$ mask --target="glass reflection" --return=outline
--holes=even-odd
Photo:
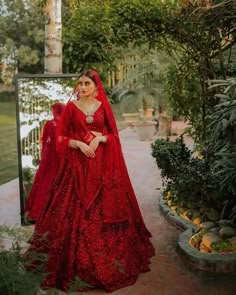
[[[40,136],[43,127],[46,121],[52,119],[52,105],[57,102],[67,103],[71,94],[76,81],[76,76],[61,75],[57,77],[39,76],[41,77],[29,76],[25,77],[20,75],[16,77],[17,92],[18,140],[20,186],[21,210],[22,223],[25,224],[24,211],[24,207],[32,185],[37,170],[41,159]]]

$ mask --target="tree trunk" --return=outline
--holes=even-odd
[[[47,0],[46,7],[45,5],[44,11],[47,16],[47,22],[45,25],[45,58],[44,73],[62,73],[62,33],[61,10],[61,4],[62,6],[61,0]]]

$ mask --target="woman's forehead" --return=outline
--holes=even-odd
[[[88,82],[86,81],[93,82],[90,78],[86,76],[83,76],[79,78],[79,81],[84,82]]]

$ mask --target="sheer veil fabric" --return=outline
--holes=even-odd
[[[52,105],[54,119],[48,120],[43,127],[39,138],[41,146],[41,158],[40,163],[35,176],[29,195],[28,195],[24,210],[26,214],[27,219],[32,220],[38,220],[41,211],[45,204],[48,191],[57,171],[58,167],[58,156],[56,152],[56,130],[57,122],[64,108],[64,104],[58,102]]]

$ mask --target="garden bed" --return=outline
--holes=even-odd
[[[189,221],[180,216],[175,212],[167,205],[166,200],[163,194],[160,194],[159,205],[162,212],[164,216],[170,223],[184,231],[180,236],[178,240],[177,246],[177,250],[180,256],[187,262],[192,266],[196,268],[204,271],[226,273],[236,273],[236,252],[224,251],[223,253],[219,252],[218,253],[202,252],[194,246],[196,241],[193,240],[201,234],[201,227],[193,224]],[[226,243],[226,249],[227,247],[227,241]],[[223,240],[226,241],[227,239]]]

